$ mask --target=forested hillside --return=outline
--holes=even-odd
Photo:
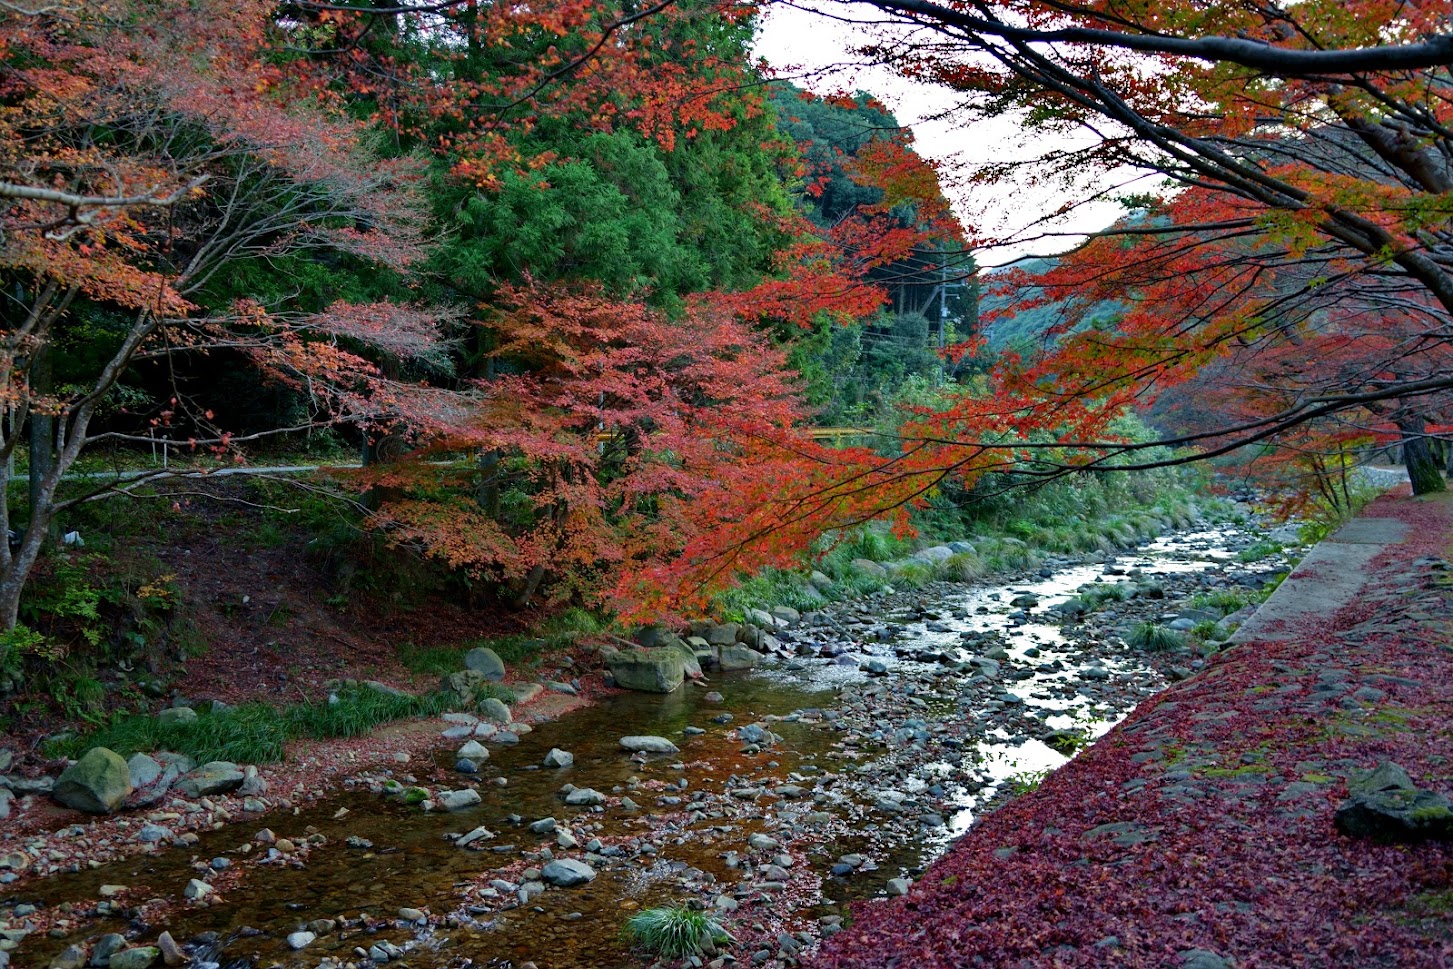
[[[27,606],[30,579],[93,500],[146,496],[181,469],[364,461],[320,486],[351,505],[366,542],[426,561],[487,599],[649,608],[671,590],[640,576],[670,563],[748,496],[852,467],[853,457],[811,440],[809,427],[881,419],[907,382],[944,380],[939,353],[973,324],[972,263],[933,169],[913,152],[911,135],[868,95],[828,99],[766,79],[750,61],[751,11],[688,3],[641,18],[603,7],[481,8],[468,4],[410,13],[201,4],[158,19],[146,4],[118,3],[104,13],[5,10],[3,140],[3,277],[8,386],[2,452],[19,477],[1,511],[13,540],[0,558],[0,606],[10,659],[43,652],[54,614]]]

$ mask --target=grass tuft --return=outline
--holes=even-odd
[[[1187,644],[1186,638],[1180,633],[1161,624],[1152,622],[1141,622],[1134,627],[1127,638],[1130,645],[1152,652],[1164,652],[1184,648]]]
[[[734,941],[733,937],[712,917],[705,913],[683,907],[660,907],[642,911],[628,920],[624,934],[634,944],[641,946],[657,956],[669,959],[681,959],[700,954],[715,945]]]

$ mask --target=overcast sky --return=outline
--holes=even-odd
[[[891,107],[900,122],[912,128],[919,153],[942,163],[947,193],[971,236],[1003,238],[1016,233],[1079,194],[1073,189],[1015,184],[962,186],[953,184],[955,173],[964,174],[986,163],[1037,158],[1051,145],[1038,144],[1009,117],[978,123],[967,129],[939,117],[954,105],[953,94],[935,86],[910,83],[883,69],[852,63],[847,50],[867,37],[865,30],[795,8],[771,5],[761,20],[756,52],[787,77],[818,92],[866,90]],[[1016,245],[975,253],[981,266],[996,266],[1027,254],[1048,254],[1071,247],[1072,239]],[[1081,232],[1103,228],[1124,211],[1109,202],[1087,206],[1056,226],[1060,231]]]

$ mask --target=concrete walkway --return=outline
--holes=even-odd
[[[1402,543],[1408,536],[1409,526],[1393,518],[1366,518],[1352,521],[1313,548],[1248,622],[1242,625],[1232,637],[1232,643],[1291,638],[1299,625],[1310,619],[1330,615],[1354,601],[1373,576],[1373,562],[1391,546]]]

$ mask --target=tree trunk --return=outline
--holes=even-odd
[[[1425,432],[1425,421],[1419,419],[1397,422],[1402,435],[1402,446],[1404,462],[1411,482],[1414,496],[1446,491],[1447,487],[1439,461],[1435,457]]]
[[[40,519],[36,512],[45,504],[43,482],[54,466],[56,438],[56,421],[53,415],[32,410],[29,416],[29,507],[31,527]],[[48,348],[42,347],[38,352],[31,366],[29,376],[32,399],[49,397],[53,390],[51,355]]]

